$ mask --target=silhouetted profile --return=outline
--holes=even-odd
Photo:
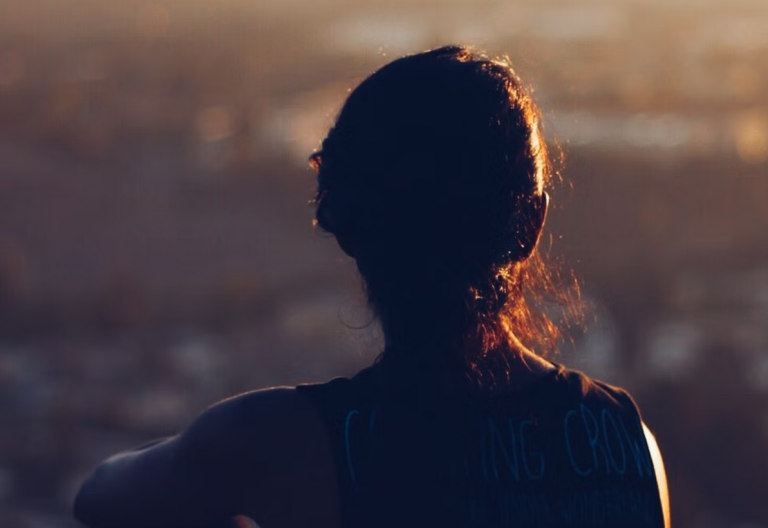
[[[318,178],[316,221],[357,263],[369,301],[384,331],[385,349],[374,364],[351,378],[247,393],[212,406],[179,435],[109,459],[85,483],[75,503],[75,515],[91,528],[148,527],[212,527],[237,514],[251,517],[264,528],[299,527],[662,527],[669,524],[666,480],[659,449],[628,392],[546,360],[540,354],[555,347],[559,332],[545,311],[547,299],[568,306],[570,288],[553,281],[536,248],[546,217],[552,170],[536,106],[509,65],[466,48],[449,46],[397,59],[372,74],[350,94],[320,149],[309,158]]]

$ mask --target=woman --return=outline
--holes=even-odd
[[[536,353],[552,347],[558,332],[541,304],[548,296],[567,301],[568,288],[556,287],[535,251],[546,217],[552,172],[536,106],[509,65],[466,48],[449,46],[395,60],[370,76],[350,94],[321,148],[309,158],[318,176],[316,221],[357,263],[370,302],[385,335],[385,349],[376,362],[352,378],[337,378],[327,383],[267,389],[237,396],[212,406],[179,435],[106,460],[85,483],[76,500],[75,515],[89,527],[211,527],[239,514],[251,518],[264,528],[364,526],[508,526],[669,527],[669,509],[665,475],[659,449],[627,392],[549,362]]]

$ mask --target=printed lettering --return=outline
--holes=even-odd
[[[621,428],[628,446],[633,456],[638,472],[641,477],[650,477],[655,478],[655,475],[650,456],[646,448],[646,443],[643,435],[640,442],[636,436],[631,436],[623,420],[619,416],[619,427]],[[638,418],[637,422],[639,434],[643,434],[641,425]]]
[[[520,438],[521,450],[523,461],[523,466],[529,479],[536,481],[543,479],[545,469],[545,460],[543,452],[539,450],[526,450],[526,431],[531,431],[534,423],[530,420],[525,420],[520,423],[519,429],[520,431]]]
[[[497,450],[500,450],[508,468],[514,477],[516,481],[520,481],[519,465],[517,457],[515,431],[512,421],[509,419],[510,445],[510,449],[508,450],[501,433],[491,418],[487,419],[490,442],[490,446],[491,464],[495,479],[499,480],[497,457]]]
[[[601,414],[603,431],[605,439],[605,446],[608,453],[611,465],[616,472],[621,475],[625,475],[627,462],[626,457],[626,452],[617,426],[614,418],[608,409],[603,409]],[[617,460],[614,451],[620,449],[621,457],[621,464],[617,463]],[[609,430],[612,431],[615,442],[611,442],[609,436]]]
[[[574,454],[574,452],[570,434],[570,425],[572,420],[576,418],[577,414],[575,410],[571,410],[566,413],[564,420],[564,425],[565,443],[569,459],[572,467],[577,474],[583,477],[589,476],[592,472],[591,468],[582,469],[577,463]]]
[[[600,449],[604,460],[604,465],[608,473],[610,473],[610,469],[608,465],[608,457],[605,450],[600,441],[600,429],[596,418],[593,412],[583,404],[581,404],[580,409],[583,423],[588,435],[589,443],[592,450],[592,453],[594,464],[593,468],[598,469],[600,466],[597,453]]]
[[[357,487],[356,475],[352,458],[351,447],[350,426],[351,428],[352,419],[360,414],[358,410],[350,410],[346,415],[344,431],[344,435],[346,458],[349,474],[353,487]]]

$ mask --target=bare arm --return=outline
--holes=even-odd
[[[153,527],[184,526],[190,528],[203,528],[227,526],[231,517],[243,512],[242,495],[245,488],[252,489],[258,485],[259,479],[268,477],[270,469],[256,445],[244,450],[243,437],[252,438],[259,426],[269,429],[270,412],[260,413],[259,408],[274,406],[280,399],[280,392],[290,389],[273,389],[253,393],[221,402],[204,411],[191,425],[178,435],[145,444],[136,449],[113,456],[101,464],[84,484],[76,497],[74,508],[75,517],[90,528]]]
[[[219,478],[208,469],[213,465],[215,453],[206,453],[193,447],[199,440],[199,428],[204,427],[208,417],[204,414],[184,432],[176,436],[158,441],[135,450],[124,452],[111,457],[102,463],[82,486],[75,500],[74,511],[75,517],[90,528],[119,528],[123,526],[138,525],[165,527],[179,526],[202,527],[222,525],[231,514],[231,505],[226,504],[227,497],[217,493],[216,488],[206,484]],[[209,482],[204,478],[207,473],[210,478]]]
[[[654,436],[645,423],[643,423],[643,428],[651,456],[654,468],[661,500],[665,526],[666,528],[670,528],[671,524],[670,519],[670,504],[667,480],[665,469],[660,449]]]

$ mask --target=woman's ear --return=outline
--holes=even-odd
[[[518,241],[518,247],[515,256],[516,260],[521,261],[525,260],[531,256],[538,243],[545,223],[548,210],[549,201],[549,197],[548,193],[544,191],[540,196],[534,196],[525,202],[518,216],[520,222],[517,229]]]

